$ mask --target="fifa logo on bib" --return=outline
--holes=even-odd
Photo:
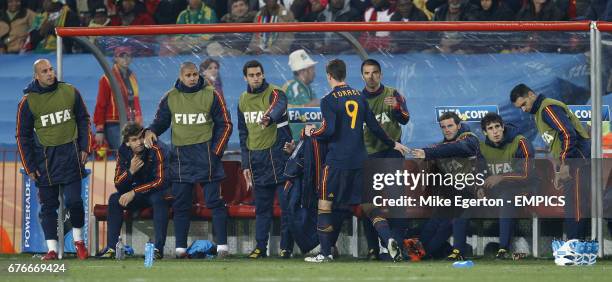
[[[499,163],[495,164],[487,164],[488,167],[492,174],[494,175],[506,173],[509,173],[513,171],[512,166],[508,163]]]
[[[552,144],[551,143],[554,139],[554,135],[553,137],[550,133],[546,132],[545,133],[541,135],[542,139],[548,144]]]
[[[42,125],[42,127],[45,127],[49,125],[54,125],[58,124],[63,123],[71,119],[70,111],[68,110],[62,110],[64,111],[59,111],[57,112],[44,115],[43,114],[40,118]]]
[[[382,113],[375,116],[376,120],[381,124],[384,124],[391,121],[391,120],[386,113]]]
[[[244,118],[246,123],[260,123],[263,117],[263,111],[258,111],[256,112],[244,112]]]
[[[203,124],[207,122],[206,114],[204,113],[192,114],[183,114],[177,113],[174,115],[175,119],[175,123],[178,124],[188,125],[199,124]]]

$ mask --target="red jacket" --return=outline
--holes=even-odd
[[[99,87],[94,116],[94,123],[96,126],[96,132],[103,132],[105,123],[119,123],[119,117],[118,108],[113,94],[112,93],[109,81],[106,75],[103,75],[99,82]],[[134,93],[134,108],[130,110],[128,103],[128,92],[127,87],[120,73],[118,66],[115,64],[113,67],[113,73],[119,84],[126,108],[127,113],[133,112],[135,119],[131,120],[128,113],[128,121],[134,121],[140,124],[143,122],[141,109],[139,101],[139,91],[137,81],[134,73],[131,73],[128,81],[131,85]]]

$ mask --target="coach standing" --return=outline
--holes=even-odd
[[[17,116],[17,131],[16,136],[18,148],[25,171],[36,183],[39,188],[39,199],[41,206],[40,216],[48,250],[47,254],[43,256],[41,260],[54,260],[58,258],[57,211],[59,207],[59,188],[63,187],[66,206],[70,212],[76,251],[78,259],[85,259],[89,256],[83,240],[84,212],[83,202],[81,198],[81,179],[85,177],[84,165],[90,153],[92,142],[92,138],[90,130],[90,117],[78,90],[73,86],[67,83],[58,81],[51,63],[47,59],[36,60],[33,66],[34,72],[34,79],[24,90],[24,95],[19,104]]]
[[[577,118],[564,103],[541,95],[536,95],[534,91],[524,84],[519,84],[512,89],[510,99],[514,106],[527,113],[534,115],[537,129],[543,140],[547,143],[550,152],[555,159],[558,172],[555,178],[556,187],[562,186],[568,203],[565,207],[565,232],[570,239],[585,239],[587,221],[582,218],[587,211],[588,190],[590,175],[589,162],[584,160],[590,159],[591,155],[589,135]],[[567,159],[582,159],[583,161],[571,161]]]
[[[247,90],[240,95],[238,109],[238,126],[240,137],[243,173],[249,187],[254,186],[254,191],[256,211],[256,247],[248,257],[254,259],[266,257],[268,237],[272,223],[274,198],[275,192],[279,191],[279,201],[282,209],[281,228],[280,257],[285,258],[290,258],[294,243],[289,230],[288,220],[287,203],[282,193],[286,179],[284,175],[285,165],[289,156],[283,151],[284,143],[292,141],[291,132],[288,125],[287,108],[287,98],[278,86],[266,83],[263,66],[257,61],[248,61],[243,68],[244,77],[247,84]]]
[[[176,257],[181,258],[186,257],[187,237],[189,231],[194,183],[201,183],[203,187],[206,201],[206,207],[212,210],[212,218],[214,237],[217,248],[218,256],[222,258],[228,255],[227,236],[227,211],[225,203],[220,194],[220,182],[225,176],[221,160],[232,130],[232,123],[223,98],[211,85],[207,85],[204,78],[200,76],[196,65],[190,61],[180,64],[179,77],[174,86],[161,100],[154,120],[145,133],[145,146],[152,149],[158,136],[162,134],[171,126],[172,130],[171,140],[173,147],[173,154],[170,160],[170,167],[172,178],[172,186],[175,236],[176,240]]]

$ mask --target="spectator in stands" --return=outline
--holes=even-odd
[[[330,0],[330,1],[326,9],[321,12],[318,19],[319,22],[351,22],[362,21],[362,15],[355,9],[351,7],[350,0]],[[313,44],[312,48],[316,50],[317,52],[322,53],[330,52],[335,53],[352,50],[352,48],[348,42],[335,33],[324,33],[323,40],[320,40],[320,35],[314,40],[312,40]],[[304,44],[303,48],[310,48],[310,45]]]
[[[317,62],[311,59],[304,49],[293,51],[289,56],[289,61],[288,63],[293,73],[294,79],[287,81],[283,87],[283,90],[287,96],[288,107],[319,107],[319,101],[316,96],[310,85],[314,81],[315,75],[315,66]],[[299,123],[290,123],[293,140],[299,141],[301,132],[305,124]]]
[[[225,34],[216,34],[213,38],[214,42],[210,43],[207,47],[207,53],[211,56],[226,56],[224,55],[237,56],[243,54],[246,50],[252,38],[253,33],[227,33]],[[225,23],[251,23],[254,21],[256,13],[258,12],[249,10],[248,0],[231,0],[230,12],[221,18],[220,22]]]
[[[355,9],[351,7],[350,0],[330,0],[325,10],[319,14],[318,22],[353,22],[362,21],[362,17],[360,13]]]
[[[362,17],[366,10],[372,6],[371,0],[349,0],[350,4],[350,6],[356,10]]]
[[[428,46],[424,40],[414,40],[415,34],[412,32],[392,32],[391,35],[392,39],[391,48],[391,52],[405,52],[417,50],[422,50],[428,48]],[[415,21],[427,21],[429,20],[425,12],[420,9],[410,0],[399,0],[397,3],[397,10],[391,18],[391,21],[400,21],[404,22]],[[419,33],[415,36],[422,36],[422,38],[429,38],[430,36],[423,36],[423,33]],[[431,35],[435,37],[435,32]]]
[[[559,21],[564,20],[567,18],[564,14],[555,4],[552,0],[532,0],[521,9],[516,16],[516,21]]]
[[[118,14],[112,17],[110,25],[115,26],[145,25],[154,25],[155,22],[150,14],[148,14],[144,3],[139,0],[119,0],[120,2],[118,9]]]
[[[22,0],[8,0],[7,5],[7,9],[4,11],[0,11],[0,31],[4,26],[5,32],[0,32],[0,53],[18,53],[28,37],[28,33],[34,21],[36,14],[22,5]]]
[[[509,21],[513,20],[514,16],[513,12],[507,6],[503,1],[495,0],[481,0],[480,5],[476,7],[473,16],[473,20],[480,21]]]
[[[391,21],[401,21],[405,22],[412,21],[428,21],[428,18],[424,12],[418,8],[413,4],[412,0],[397,0],[397,7],[396,11],[391,18]],[[492,1],[490,0],[484,0],[487,1]]]
[[[372,0],[372,4],[373,6],[366,10],[364,16],[365,22],[389,22],[394,13],[394,11],[389,0]],[[359,41],[367,51],[371,51],[383,49],[389,49],[391,39],[389,31],[379,31],[372,34],[369,32],[365,32],[360,36]]]
[[[586,12],[585,18],[589,20],[606,21],[612,21],[612,1],[606,0],[592,0]]]
[[[101,147],[106,141],[110,149],[117,150],[121,144],[120,128],[119,121],[119,113],[116,99],[114,94],[111,89],[109,79],[105,74],[100,79],[98,93],[94,115],[94,122],[96,129],[95,142]],[[132,60],[132,50],[128,47],[117,47],[114,51],[114,64],[112,69],[114,77],[119,84],[121,91],[122,101],[125,105],[127,116],[127,120],[139,124],[143,123],[141,108],[139,101],[139,89],[136,77],[129,67]]]
[[[296,20],[300,22],[313,22],[317,21],[320,13],[325,9],[328,4],[328,0],[295,0],[290,8],[292,13],[294,14]]]
[[[226,14],[221,18],[220,22],[225,23],[252,23],[257,13],[256,11],[250,11],[247,0],[231,0],[231,6],[230,13]]]
[[[264,53],[271,54],[286,54],[293,42],[293,33],[283,32],[285,33],[258,33],[254,34],[249,46],[247,53],[252,54],[260,54]],[[293,14],[276,0],[265,0],[266,5],[262,7],[255,17],[254,22],[262,24],[268,23],[289,22],[293,22],[294,18]]]
[[[177,19],[176,24],[203,24],[216,23],[218,20],[215,11],[205,4],[200,0],[189,0],[187,8],[180,13]]]
[[[159,3],[155,12],[153,15],[155,21],[159,24],[175,24],[179,14],[181,13],[185,6],[185,0],[161,0]]]
[[[29,32],[29,37],[24,46],[24,51],[33,51],[39,53],[46,53],[54,51],[56,48],[56,42],[55,27],[62,27],[79,26],[79,19],[76,13],[69,8],[69,6],[58,0],[44,0],[43,5],[43,12],[36,15],[30,31]],[[63,41],[65,53],[72,53],[73,41],[69,38],[65,38]]]
[[[212,58],[208,58],[201,63],[199,67],[199,71],[201,76],[207,80],[207,84],[214,86],[215,90],[223,97],[222,80],[219,73],[220,65],[218,61]]]
[[[111,22],[111,21],[107,13],[107,8],[103,5],[94,9],[92,15],[93,13],[92,18],[88,25],[89,28],[100,27],[109,26]],[[95,44],[95,39],[96,41],[97,36],[90,36],[89,39],[91,42]]]
[[[448,0],[447,3],[435,9],[433,21],[464,21],[473,20],[476,7],[468,1],[460,0]]]

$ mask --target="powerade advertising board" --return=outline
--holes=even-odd
[[[40,220],[39,213],[41,208],[38,197],[38,188],[33,180],[32,181],[22,168],[21,171],[23,178],[23,201],[22,205],[23,209],[22,216],[22,253],[47,253],[47,247]],[[70,223],[70,215],[68,210],[65,210],[65,216],[63,220],[64,236],[64,252],[74,253],[75,251],[72,234],[72,226]],[[83,201],[85,214],[85,224],[83,228],[83,234],[86,246],[88,239],[88,227],[89,211],[88,198],[89,176],[82,179],[82,185],[81,196]],[[89,170],[86,174],[89,175]]]

